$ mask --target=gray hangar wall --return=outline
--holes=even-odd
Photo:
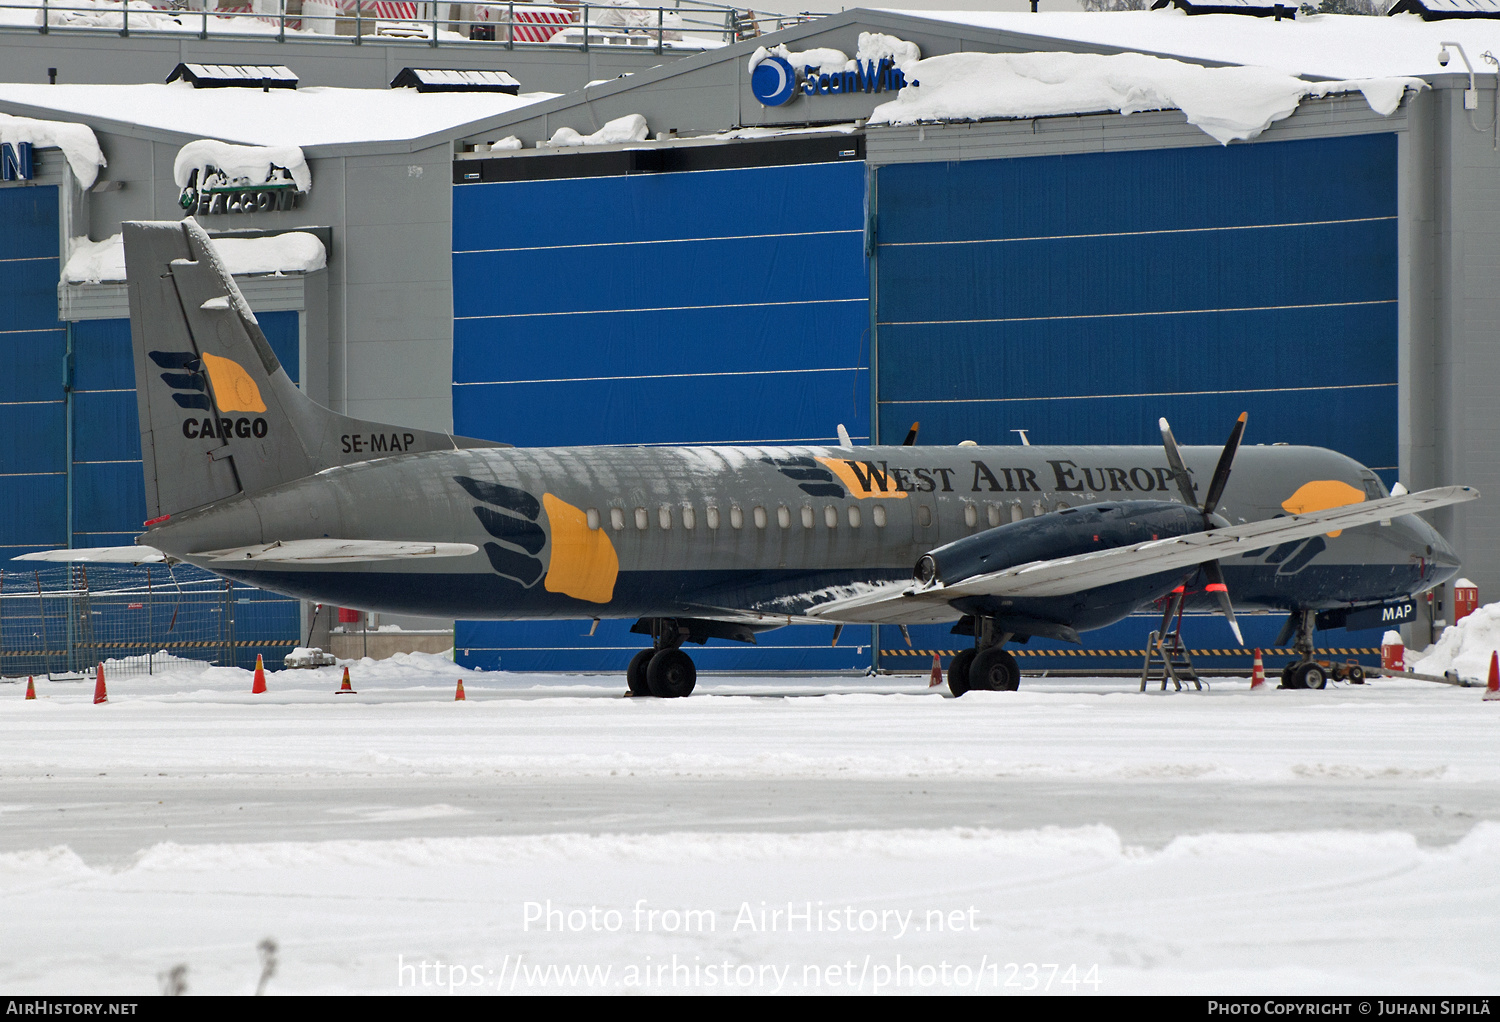
[[[1156,117],[1163,139],[1141,132],[1128,145],[986,150],[970,127],[926,128],[916,157],[903,128],[868,131],[869,159],[754,168],[629,172],[673,165],[618,153],[458,162],[454,203],[454,423],[461,432],[521,444],[826,441],[837,421],[891,443],[920,420],[922,443],[1010,443],[1021,428],[1037,443],[1158,444],[1157,417],[1166,416],[1185,443],[1222,443],[1239,411],[1250,412],[1249,442],[1314,444],[1346,451],[1393,483],[1398,471],[1398,123],[1345,133],[1269,132],[1258,143],[1222,147],[1180,132],[1181,118]],[[518,669],[618,669],[641,643],[623,623],[546,625],[460,622],[457,641],[461,662]],[[859,668],[870,665],[872,643],[886,667],[915,666],[895,628],[829,649],[827,628],[792,628],[762,636],[764,647],[708,646],[705,669]],[[1150,626],[1142,617],[1085,636],[1089,651],[1139,649]],[[1125,666],[1104,654],[1061,659],[1055,644],[1035,641],[1025,666]],[[966,642],[937,627],[912,630],[917,650],[957,650]],[[1192,624],[1193,645],[1215,648],[1233,641],[1216,617]],[[576,161],[575,177],[464,183],[466,174],[565,174],[558,162]],[[1281,620],[1263,616],[1247,622],[1250,644],[1270,647]],[[1323,645],[1368,648],[1379,636],[1336,632]],[[784,140],[715,147],[771,153]],[[857,407],[869,379],[871,403]]]

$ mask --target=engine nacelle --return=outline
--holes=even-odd
[[[1198,509],[1170,501],[1114,501],[1065,509],[1002,525],[933,549],[919,559],[914,574],[918,582],[950,585],[968,578],[1035,561],[1048,560],[1204,531],[1204,518]]]

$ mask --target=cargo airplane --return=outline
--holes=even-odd
[[[1152,605],[1217,607],[1238,635],[1233,609],[1284,612],[1302,656],[1284,676],[1291,687],[1321,687],[1325,677],[1311,657],[1316,612],[1370,605],[1426,591],[1456,573],[1454,551],[1415,513],[1476,498],[1471,488],[1452,486],[1390,497],[1372,470],[1328,449],[1241,445],[1242,415],[1224,448],[1178,447],[1163,419],[1161,447],[931,446],[657,447],[514,448],[499,443],[355,419],[316,405],[291,383],[204,230],[191,220],[124,224],[124,233],[148,520],[134,547],[42,552],[40,559],[188,562],[228,578],[298,598],[370,610],[472,619],[637,618],[633,630],[651,638],[626,671],[631,692],[672,698],[692,692],[697,668],[681,646],[713,638],[753,642],[760,631],[797,623],[942,623],[974,640],[949,669],[951,691],[1017,688],[1020,670],[1005,645],[1038,636],[1068,641]]]

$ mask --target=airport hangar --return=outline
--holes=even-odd
[[[1340,450],[1411,488],[1458,482],[1498,493],[1489,414],[1500,366],[1493,348],[1496,184],[1493,75],[1481,75],[1476,128],[1462,101],[1470,79],[1438,69],[1439,39],[1465,40],[1469,56],[1500,44],[1496,22],[1316,17],[1283,21],[1165,11],[1112,15],[909,14],[856,10],[412,138],[306,148],[315,184],[297,211],[203,216],[211,231],[316,229],[327,245],[328,269],[246,281],[256,308],[292,314],[278,326],[310,393],[341,411],[526,445],[833,442],[839,422],[859,441],[898,442],[917,420],[922,443],[1014,443],[1021,428],[1038,444],[1154,443],[1162,414],[1186,443],[1219,443],[1240,410],[1250,412],[1250,442],[1316,444]],[[0,85],[0,111],[91,124],[111,159],[102,190],[70,190],[60,157],[40,150],[36,183],[56,182],[57,218],[39,212],[31,257],[12,228],[3,258],[36,258],[38,279],[4,299],[8,317],[51,315],[44,346],[17,346],[8,376],[4,544],[10,550],[127,541],[142,507],[120,286],[56,284],[65,221],[102,239],[123,219],[181,215],[169,169],[177,147],[215,133],[198,126],[134,125]],[[1316,79],[1417,74],[1431,85],[1382,117],[1357,93],[1307,100],[1252,141],[1221,146],[1174,110],[893,125],[865,123],[885,94],[814,95],[767,107],[751,91],[749,61],[758,45],[855,52],[862,31],[917,43],[924,58],[951,52],[1148,52],[1204,65],[1271,64]],[[640,643],[623,622],[457,622],[459,662],[515,670],[619,670]],[[767,632],[758,648],[716,643],[697,653],[705,670],[908,669],[918,666],[896,629],[848,630],[836,649],[823,628]],[[1500,582],[1499,515],[1484,502],[1438,518],[1481,589]],[[586,135],[628,114],[646,119],[647,141],[537,149],[563,127]],[[1023,668],[1132,667],[1121,656],[1055,654],[1034,642]],[[1139,649],[1151,623],[1143,616],[1084,637],[1090,651]],[[1335,39],[1362,53],[1372,30],[1403,33],[1351,72]],[[1193,647],[1228,646],[1215,617],[1188,624]],[[940,628],[912,629],[916,649],[958,649],[959,641]],[[1319,646],[1371,648],[1380,632],[1321,634]],[[1250,644],[1270,647],[1280,619],[1249,618]],[[1103,39],[1148,37],[1127,49]],[[59,383],[71,350],[72,387]]]

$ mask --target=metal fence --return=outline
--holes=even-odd
[[[0,570],[0,677],[82,677],[103,663],[107,677],[200,668],[206,664],[250,667],[259,653],[275,663],[299,642],[300,606],[299,601],[234,583],[187,565],[112,566],[80,564],[36,570]]]
[[[480,43],[508,48],[562,47],[585,50],[598,46],[652,47],[658,53],[668,49],[700,49],[733,43],[824,16],[818,13],[774,14],[698,0],[677,0],[672,5],[631,7],[605,4],[403,2],[399,0],[328,0],[311,4],[302,0],[211,0],[189,4],[181,0],[5,0],[0,3],[0,29],[129,35],[193,35],[202,40],[231,37],[340,43],[418,44],[433,47]]]

